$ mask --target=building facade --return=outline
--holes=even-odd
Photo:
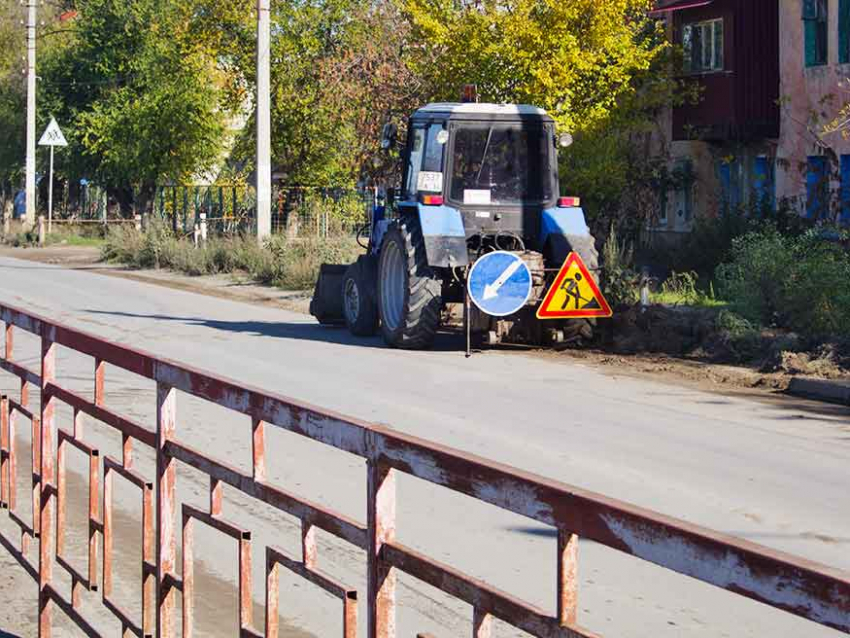
[[[850,143],[840,131],[829,131],[829,124],[841,119],[841,112],[850,101],[850,85],[846,84],[850,76],[850,0],[779,0],[780,56],[781,81],[780,87],[782,119],[777,154],[777,197],[791,202],[808,218],[850,220]]]
[[[715,215],[729,209],[766,213],[781,205],[813,218],[840,218],[845,208],[850,213],[850,142],[839,132],[826,132],[850,98],[850,84],[842,88],[850,73],[850,0],[664,0],[655,15],[665,18],[670,39],[685,53],[680,76],[691,86],[698,87],[699,99],[672,108],[661,128],[668,134],[671,168],[688,170],[693,178],[663,195],[656,234],[671,236],[689,231],[698,215]]]

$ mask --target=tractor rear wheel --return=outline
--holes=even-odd
[[[424,349],[431,346],[440,324],[442,304],[442,281],[427,262],[424,240],[417,222],[401,222],[393,223],[387,231],[382,242],[378,272],[378,305],[383,337],[389,346],[407,349]]]
[[[342,303],[343,313],[347,327],[352,334],[358,336],[371,336],[376,333],[378,326],[377,305],[375,297],[374,257],[361,256],[352,264],[347,269],[343,279],[342,290],[343,299]]]

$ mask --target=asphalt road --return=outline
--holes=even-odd
[[[847,499],[850,422],[847,410],[787,399],[766,400],[722,395],[613,374],[577,363],[516,353],[490,352],[466,360],[451,337],[442,338],[434,352],[415,353],[387,350],[379,339],[360,339],[316,325],[311,317],[121,279],[0,257],[0,301],[102,336],[335,410],[500,461],[844,569],[850,569],[850,511]],[[786,636],[825,637],[839,634],[587,542],[580,545],[579,623],[605,636]],[[552,530],[410,478],[399,480],[399,540],[554,612],[555,592],[555,542]],[[365,470],[360,460],[277,430],[270,440],[271,481],[365,521]],[[246,419],[182,396],[178,398],[178,438],[247,469],[250,458],[250,432]],[[471,628],[471,611],[410,577],[401,578],[399,636],[427,630],[438,636],[461,635]],[[210,626],[200,634],[213,636],[235,607],[226,584],[234,578],[236,549],[215,536],[198,537],[203,567],[220,584],[198,592]],[[281,612],[292,634],[334,635],[341,616],[335,603],[294,580],[281,599]],[[297,554],[298,532],[293,520],[225,491],[225,511],[254,530],[261,543],[271,541]],[[107,370],[107,404],[153,425],[154,395],[150,383]],[[364,586],[362,553],[325,536],[320,537],[320,566],[353,586]],[[59,350],[59,381],[88,392],[91,388],[90,360]],[[188,469],[180,475],[181,499],[204,504],[206,484]],[[91,423],[91,437],[109,453],[118,455],[118,441]],[[130,487],[123,505],[129,516],[137,516]],[[35,343],[20,339],[21,349],[35,362]],[[150,455],[141,454],[140,469],[152,477]],[[14,383],[0,375],[0,390],[12,392]],[[257,601],[262,597],[261,574],[255,573]],[[499,625],[496,636],[522,635]],[[258,552],[254,572],[262,571]]]

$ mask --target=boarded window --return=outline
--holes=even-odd
[[[753,163],[752,186],[755,203],[761,213],[765,213],[774,209],[775,198],[775,173],[773,164],[768,157],[756,157]]]
[[[828,164],[824,156],[809,156],[807,162],[807,175],[806,179],[807,191],[806,216],[811,219],[820,219],[826,217],[829,209],[829,183]]]
[[[722,18],[703,22],[687,24],[683,26],[682,37],[682,42],[684,50],[684,58],[685,72],[692,73],[702,73],[720,71],[724,70],[724,31]]]
[[[737,211],[742,203],[741,164],[739,158],[730,158],[720,160],[718,166],[718,175],[720,181],[723,201],[722,202],[723,211],[727,213]]]
[[[818,66],[827,64],[828,44],[828,0],[802,0],[802,16],[804,21],[805,43],[805,60],[806,66]]]
[[[850,155],[842,155],[840,159],[841,181],[841,192],[840,190],[841,202],[840,221],[844,224],[850,224]]]

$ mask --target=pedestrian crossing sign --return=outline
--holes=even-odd
[[[58,146],[62,147],[69,146],[58,124],[54,118],[51,118],[51,121],[40,140],[38,145],[45,146]]]
[[[592,276],[578,254],[572,251],[566,259],[537,312],[537,319],[559,319],[605,317],[611,317],[613,313]]]

